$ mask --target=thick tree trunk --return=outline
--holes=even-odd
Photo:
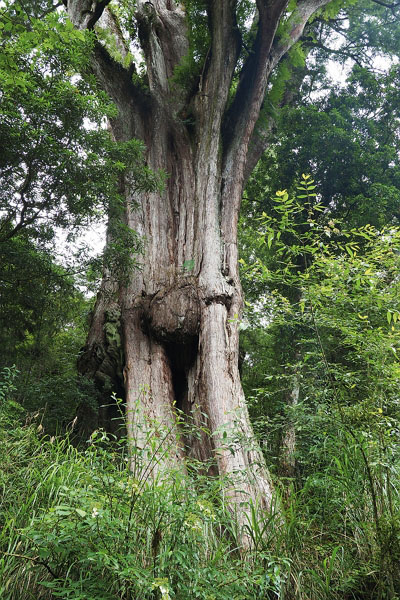
[[[151,430],[160,441],[160,467],[167,462],[180,463],[187,454],[205,463],[213,472],[230,477],[229,492],[233,508],[243,515],[242,504],[251,500],[264,507],[271,504],[272,486],[259,448],[252,433],[238,371],[238,328],[242,307],[242,294],[238,274],[237,251],[237,223],[246,170],[255,162],[261,146],[251,142],[271,70],[301,34],[309,16],[328,0],[303,0],[286,21],[287,35],[274,39],[288,0],[260,1],[255,2],[257,32],[252,50],[244,61],[233,102],[228,101],[241,47],[241,38],[236,21],[236,0],[221,0],[204,3],[210,45],[195,87],[173,85],[174,70],[189,53],[189,40],[186,17],[183,7],[172,0],[137,0],[136,22],[147,69],[148,90],[132,83],[132,73],[112,60],[106,49],[98,42],[93,59],[93,70],[100,84],[113,98],[120,112],[111,127],[116,141],[137,137],[146,143],[148,165],[155,170],[162,168],[168,173],[166,188],[162,193],[138,193],[127,175],[124,183],[126,223],[144,238],[144,248],[141,269],[133,272],[129,285],[117,289],[109,277],[103,284],[95,310],[87,347],[80,364],[100,382],[108,384],[113,371],[115,380],[124,386],[128,429],[133,448],[146,446]],[[124,43],[112,14],[106,8],[110,0],[65,0],[71,18],[77,27],[91,29],[100,17],[115,37],[118,50],[124,55]],[[196,426],[206,426],[210,434],[180,436],[176,422],[177,408],[184,414],[184,420]],[[117,345],[122,335],[124,359]],[[161,451],[164,445],[170,448],[168,456]]]
[[[168,460],[180,460],[186,454],[205,463],[212,472],[231,476],[231,495],[238,503],[251,500],[265,506],[271,503],[272,487],[263,465],[263,459],[252,433],[238,371],[238,327],[242,306],[242,295],[238,276],[235,243],[221,228],[221,166],[218,135],[204,148],[199,147],[182,125],[164,119],[155,111],[147,115],[146,134],[148,141],[148,164],[155,169],[164,167],[169,175],[164,193],[135,194],[126,180],[126,222],[143,237],[144,247],[141,268],[133,272],[129,285],[118,290],[118,307],[114,295],[104,288],[100,293],[89,336],[85,363],[102,385],[113,366],[119,382],[116,351],[106,338],[110,320],[121,312],[120,328],[124,347],[123,373],[129,435],[136,446],[143,447],[149,443],[148,437],[151,430],[160,437],[169,431],[160,449],[160,456],[169,445]],[[179,439],[175,409],[182,411],[185,420],[198,430]],[[104,358],[96,365],[99,348],[103,348]],[[237,181],[237,195],[241,194],[241,182]],[[200,427],[210,431],[199,436]]]

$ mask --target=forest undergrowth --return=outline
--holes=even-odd
[[[263,514],[250,504],[244,533],[229,508],[229,499],[223,496],[230,482],[204,475],[204,465],[186,464],[186,471],[175,468],[156,474],[158,462],[168,453],[162,423],[153,423],[142,449],[134,451],[134,467],[128,460],[126,439],[113,439],[98,429],[85,444],[72,443],[68,434],[50,437],[44,434],[39,414],[29,418],[12,398],[13,370],[2,373],[0,419],[1,489],[0,512],[0,597],[4,600],[45,600],[55,598],[74,600],[131,600],[162,599],[237,600],[277,598],[284,600],[355,599],[398,598],[400,577],[397,567],[400,556],[398,474],[393,465],[378,472],[371,468],[376,499],[364,479],[366,468],[362,450],[340,426],[331,426],[341,422],[334,413],[319,416],[319,426],[326,428],[323,460],[300,486],[291,480],[277,482],[274,510]],[[374,521],[374,502],[378,503],[378,522]],[[390,490],[390,511],[383,508]],[[243,533],[251,543],[242,548]]]

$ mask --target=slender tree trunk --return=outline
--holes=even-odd
[[[290,417],[284,429],[281,444],[279,464],[279,471],[282,476],[289,478],[295,478],[296,474],[296,430],[292,419]],[[292,387],[288,395],[286,405],[291,409],[295,409],[299,401],[300,387],[299,377],[296,373],[293,378]]]
[[[126,224],[143,237],[144,247],[141,268],[133,272],[129,285],[115,289],[112,279],[104,282],[95,310],[86,350],[81,363],[99,381],[109,378],[113,369],[117,381],[125,387],[128,432],[134,445],[145,446],[149,429],[157,423],[168,431],[165,442],[172,448],[168,461],[181,462],[185,453],[212,465],[214,471],[233,480],[228,488],[233,507],[243,514],[242,503],[251,500],[264,507],[271,504],[272,486],[259,448],[253,436],[238,372],[238,325],[242,309],[242,293],[238,275],[237,250],[237,222],[247,165],[253,165],[262,149],[253,136],[270,73],[291,45],[299,38],[310,15],[328,0],[306,0],[295,9],[287,22],[287,35],[275,40],[279,21],[286,8],[287,0],[257,1],[255,22],[257,31],[252,50],[244,62],[234,99],[230,103],[229,95],[241,48],[241,39],[236,20],[236,2],[232,0],[205,2],[210,46],[195,86],[172,85],[174,70],[189,53],[189,39],[184,8],[171,0],[137,0],[136,24],[147,67],[148,90],[132,83],[132,73],[112,60],[105,47],[97,43],[93,60],[93,70],[100,84],[112,97],[118,108],[118,116],[111,125],[115,140],[138,138],[146,143],[148,165],[153,169],[164,169],[169,175],[163,193],[138,193],[127,175],[124,182]],[[67,6],[71,20],[80,28],[92,28],[100,17],[117,39],[117,46],[123,54],[125,47],[111,14],[106,8],[109,1],[68,0]],[[180,437],[177,433],[176,409],[182,410],[186,420],[197,425],[206,424],[210,435]],[[122,338],[124,353],[123,364],[116,348],[119,334]],[[136,420],[140,405],[141,421]]]

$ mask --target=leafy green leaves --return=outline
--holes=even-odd
[[[399,556],[399,531],[396,513],[399,502],[397,487],[398,480],[400,419],[398,392],[400,381],[399,355],[400,351],[399,305],[400,229],[390,224],[380,228],[367,225],[357,227],[333,217],[334,207],[321,206],[319,191],[310,177],[303,173],[296,197],[285,189],[277,193],[259,219],[252,233],[253,247],[248,264],[242,260],[245,277],[265,295],[256,306],[258,329],[246,330],[246,348],[248,352],[248,378],[257,384],[249,395],[250,409],[258,431],[266,443],[269,460],[276,466],[285,450],[282,440],[291,435],[291,455],[296,466],[295,480],[305,498],[305,509],[327,538],[319,547],[324,558],[319,567],[309,569],[318,597],[341,597],[345,590],[357,586],[350,576],[332,577],[332,573],[348,564],[354,541],[359,535],[369,547],[365,560],[369,561],[375,586],[384,588],[387,581],[399,586],[392,556]],[[345,531],[347,540],[340,548],[337,543]],[[256,237],[262,242],[257,247],[253,242]],[[297,402],[291,401],[296,390]],[[371,565],[381,565],[375,572]]]
[[[41,19],[31,15],[27,16],[18,3],[8,3],[2,14],[3,30],[2,52],[0,59],[0,78],[2,82],[2,95],[0,133],[0,171],[3,183],[0,195],[0,240],[6,240],[27,228],[32,236],[51,238],[57,228],[77,228],[87,225],[89,219],[95,219],[118,199],[119,177],[129,169],[132,188],[153,190],[160,180],[145,167],[142,154],[143,146],[134,140],[119,144],[112,141],[104,126],[105,120],[116,115],[116,110],[106,95],[98,90],[96,83],[88,72],[94,38],[92,33],[76,30],[63,13],[51,12]]]

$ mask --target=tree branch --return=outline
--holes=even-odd
[[[209,94],[227,95],[236,63],[239,54],[241,43],[241,39],[236,20],[236,0],[220,0],[216,2],[213,0],[208,0],[207,6],[207,10],[211,40],[209,67],[204,77],[207,89]]]
[[[150,88],[158,100],[165,95],[169,88],[169,79],[173,76],[175,68],[187,53],[189,48],[185,12],[181,6],[170,0],[138,0],[136,16],[138,24],[140,42],[145,56]]]
[[[400,2],[390,4],[382,1],[383,0],[371,0],[375,3],[379,5],[383,6],[392,10],[392,11],[399,6],[400,6]]]
[[[87,29],[92,30],[97,22],[103,14],[103,12],[111,0],[99,0],[95,2],[92,0],[67,0],[66,6],[70,18],[73,24],[79,29]]]
[[[223,135],[227,159],[239,142],[247,145],[258,117],[269,74],[271,70],[268,65],[272,45],[280,19],[287,4],[287,0],[278,0],[270,4],[264,0],[257,0],[258,18],[257,33],[249,55],[246,60],[242,69],[236,94],[233,102],[225,118]]]
[[[257,155],[264,144],[254,143],[252,156],[247,157],[249,146],[264,98],[269,75],[284,55],[299,39],[308,20],[316,10],[327,4],[331,0],[302,0],[287,19],[285,35],[276,41],[276,32],[287,5],[286,0],[256,0],[259,16],[258,29],[252,53],[247,59],[243,67],[236,95],[224,121],[223,133],[224,151],[223,157],[221,226],[226,244],[226,264],[232,264],[236,259],[237,250],[235,245],[238,215],[245,178],[249,176],[251,166],[256,163]]]
[[[45,567],[47,571],[51,574],[54,579],[57,579],[58,575],[51,569],[47,562],[46,562],[42,560],[38,557],[32,557],[25,555],[14,553],[2,551],[0,550],[1,554],[5,555],[6,556],[10,556],[24,559],[30,561],[34,562]]]
[[[64,5],[66,5],[66,1],[60,1],[55,4],[54,4],[46,10],[44,10],[39,14],[33,13],[36,18],[42,19],[56,10],[60,7]],[[27,17],[30,22],[29,7],[28,10],[25,6],[25,2],[21,0],[20,1],[20,3],[23,10],[24,10]],[[31,9],[32,11],[32,6]]]
[[[275,124],[275,119],[273,115],[267,115],[268,120],[266,125],[257,123],[253,131],[248,150],[244,174],[244,186],[245,186],[252,172],[263,154],[269,145],[271,132]],[[305,67],[294,67],[290,68],[290,78],[286,85],[284,94],[278,106],[278,110],[293,103],[300,86],[308,72],[307,68]],[[266,121],[264,115],[262,121]]]
[[[207,140],[212,140],[214,152],[219,153],[222,120],[227,103],[231,84],[234,71],[240,51],[241,41],[240,31],[237,26],[236,17],[236,0],[207,0],[207,10],[211,40],[210,48],[206,58],[200,86],[193,100],[194,113],[196,118],[196,128],[198,135],[198,157],[200,161],[206,160],[209,150]]]
[[[320,8],[328,4],[331,0],[304,0],[299,3],[287,21],[287,30],[284,36],[274,44],[271,54],[271,60],[270,64],[271,70],[278,64],[281,59],[300,38],[303,34],[304,28],[311,16]]]
[[[10,223],[10,219],[7,219],[2,222],[0,228],[0,243],[4,243],[14,237],[18,234],[20,230],[24,229],[35,222],[40,216],[40,212],[38,211],[28,218],[25,218],[26,207],[24,206],[22,210],[21,209],[20,219],[16,225],[11,229],[7,231],[6,226]],[[6,231],[6,234],[1,234],[2,229]]]
[[[130,130],[130,126],[139,112],[141,111],[146,100],[146,95],[141,88],[133,83],[131,70],[124,67],[112,57],[104,45],[97,40],[91,60],[91,69],[96,76],[100,86],[110,96],[117,106],[120,114],[125,123],[121,123],[120,128],[124,132],[120,139],[129,139],[137,134]],[[101,18],[108,26],[113,20],[115,27],[111,28],[113,34],[117,36],[115,20],[112,14],[104,14],[111,0],[102,0],[97,3],[91,0],[67,0],[67,9],[69,17],[77,29],[93,29],[95,25]],[[119,46],[124,43],[118,33],[118,46],[121,51],[126,51],[125,47]]]
[[[270,138],[270,134],[274,125],[274,120],[272,116],[268,120],[267,126],[259,129],[255,126],[249,145],[244,172],[244,179],[243,186],[245,186],[251,174],[268,146]]]
[[[129,48],[127,43],[123,36],[121,29],[115,16],[110,7],[104,10],[101,17],[98,21],[98,26],[105,29],[111,33],[114,37],[117,50],[119,51],[123,59],[126,59],[129,53]]]
[[[359,57],[354,55],[346,49],[342,50],[343,49],[334,49],[326,47],[322,42],[317,41],[308,43],[309,48],[318,48],[329,54],[332,54],[348,58],[352,60],[359,66],[363,68],[365,65],[360,61]],[[369,62],[371,61],[366,61]]]

